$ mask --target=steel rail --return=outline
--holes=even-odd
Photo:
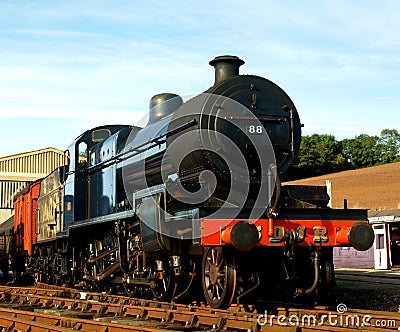
[[[57,316],[26,311],[0,308],[0,326],[4,327],[3,331],[20,331],[39,332],[68,331],[75,330],[89,332],[102,332],[135,331],[151,332],[154,331],[166,331],[166,329],[156,328],[150,328],[142,326],[135,326],[120,324],[99,322],[94,320],[90,320]]]
[[[104,318],[111,317],[115,320],[155,320],[166,324],[179,323],[186,328],[207,327],[218,330],[223,329],[241,331],[272,331],[294,331],[310,331],[352,331],[369,330],[374,331],[397,330],[400,326],[400,316],[396,313],[380,312],[350,309],[339,315],[335,308],[318,307],[314,309],[292,308],[279,307],[265,314],[254,312],[246,312],[244,307],[235,306],[227,310],[212,309],[208,307],[161,302],[95,293],[84,293],[77,290],[64,288],[44,290],[39,288],[19,287],[0,287],[2,294],[1,301],[18,303],[22,305],[35,306],[43,308],[72,309],[93,314]],[[368,316],[368,326],[361,326],[354,319],[358,317],[362,318]],[[328,317],[337,318],[333,323],[328,321]],[[86,295],[86,299],[81,299],[81,295]],[[382,322],[386,322],[386,326],[382,326]],[[281,317],[287,317],[285,322]],[[297,327],[292,324],[298,322]]]

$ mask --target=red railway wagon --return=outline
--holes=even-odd
[[[30,255],[32,254],[32,246],[36,243],[37,207],[37,201],[39,196],[41,180],[37,180],[15,196],[14,203],[14,208],[15,212],[14,217],[14,230],[15,240],[14,244],[15,252],[18,252],[22,254],[21,250]]]

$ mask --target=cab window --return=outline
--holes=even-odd
[[[92,141],[95,142],[99,142],[103,141],[108,138],[111,134],[110,130],[106,129],[97,129],[92,132]]]
[[[81,142],[78,147],[78,162],[79,164],[86,163],[87,161],[87,152],[88,154],[87,148],[87,144],[85,142]]]

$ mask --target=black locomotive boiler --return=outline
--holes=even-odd
[[[63,196],[62,209],[50,210],[50,219],[39,213],[37,222],[40,232],[29,259],[29,266],[38,279],[59,283],[84,284],[88,289],[123,290],[133,296],[172,300],[204,298],[212,308],[228,307],[233,301],[238,303],[277,294],[290,298],[308,298],[327,291],[334,283],[332,248],[336,246],[352,246],[359,250],[367,250],[373,243],[372,229],[367,222],[366,211],[327,208],[329,198],[325,187],[290,186],[281,184],[279,178],[288,168],[298,153],[301,139],[301,123],[294,104],[282,89],[264,77],[239,74],[239,68],[245,61],[233,56],[220,56],[209,62],[215,69],[215,82],[207,91],[184,102],[180,96],[168,93],[155,95],[151,100],[148,122],[144,128],[124,125],[101,126],[87,131],[73,141],[67,151],[69,161],[68,170],[58,170],[57,177]]]

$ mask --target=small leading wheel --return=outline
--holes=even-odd
[[[203,290],[207,303],[213,308],[222,308],[220,309],[228,308],[232,302],[236,291],[236,268],[233,256],[219,247],[212,247],[205,250],[203,257],[202,268],[202,280]]]
[[[153,287],[151,287],[152,294],[155,299],[159,301],[170,301],[173,297],[176,291],[177,285],[174,275],[173,271],[168,267],[162,274],[162,278],[158,278],[158,277],[153,279]]]
[[[124,283],[123,285],[125,292],[126,293],[128,297],[140,297],[140,290],[138,286],[126,284]]]

